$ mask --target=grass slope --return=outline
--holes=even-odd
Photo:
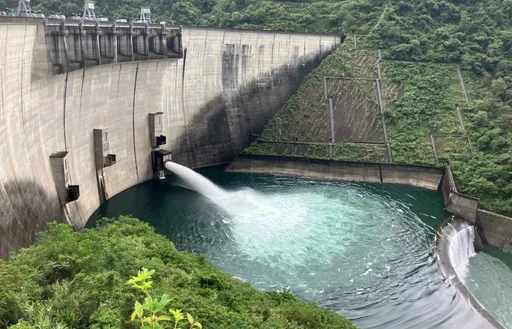
[[[346,42],[322,62],[319,67],[306,77],[304,82],[296,93],[266,126],[261,136],[262,140],[278,141],[282,143],[269,143],[255,142],[243,152],[250,154],[284,155],[325,159],[329,158],[329,145],[296,145],[288,142],[330,143],[330,115],[328,101],[325,100],[324,77],[357,77],[376,78],[376,67],[377,53],[373,51],[361,50],[356,50],[351,42]],[[328,94],[333,96],[335,116],[342,117],[348,113],[355,112],[364,104],[367,108],[377,109],[376,105],[376,94],[373,81],[345,80],[341,86],[339,80],[328,79]],[[365,161],[383,162],[386,158],[386,146],[380,145],[357,144],[352,141],[340,141],[344,127],[335,127],[337,133],[335,138],[337,143],[333,148],[333,159],[340,160]],[[380,125],[368,123],[368,126],[383,129]],[[338,99],[337,95],[344,95],[343,99]],[[375,120],[375,116],[367,120]],[[282,127],[278,121],[282,119]],[[380,120],[380,113],[376,118]]]
[[[469,106],[463,105],[462,114],[465,124],[467,133],[472,141],[473,149],[473,154],[463,154],[452,157],[453,170],[456,179],[459,183],[463,193],[479,197],[482,204],[487,208],[505,212],[512,213],[512,107],[499,98],[500,91],[495,89],[489,76],[480,77],[470,72],[462,72],[470,102]]]
[[[397,61],[384,61],[381,65],[384,115],[394,163],[436,165],[434,153],[430,138],[432,134],[441,167],[451,157],[453,171],[463,193],[479,197],[483,205],[489,209],[512,213],[512,131],[512,108],[497,97],[500,86],[489,76],[483,78],[467,70],[461,70],[470,104],[466,104],[456,65]],[[329,107],[324,95],[323,76],[368,77],[375,76],[376,51],[355,50],[352,42],[348,40],[332,54],[309,76],[299,90],[268,124],[261,135],[264,140],[281,141],[281,143],[254,143],[243,152],[251,154],[282,155],[325,159],[329,159],[329,147],[325,145],[299,145],[282,143],[286,141],[296,141],[326,143],[330,142]],[[349,138],[343,141],[343,134],[352,123],[355,127],[350,127],[351,136],[379,136],[374,133],[364,133],[365,128],[377,130],[381,126],[374,124],[381,114],[374,115],[368,121],[363,113],[376,104],[371,81],[328,82],[328,94],[334,99],[336,142],[333,151],[333,159],[350,161],[381,162],[387,161],[385,144],[356,144]],[[461,125],[455,108],[459,106],[465,129]],[[280,136],[278,118],[282,118],[282,127]]]
[[[403,95],[395,101],[387,105],[385,116],[394,161],[398,163],[415,164],[435,164],[435,159],[429,135],[434,135],[436,142],[436,148],[439,154],[444,156],[453,146],[446,141],[457,140],[467,144],[464,139],[454,139],[449,136],[462,136],[463,132],[457,116],[456,104],[462,104],[463,98],[456,67],[452,65],[440,65],[424,63],[385,62],[382,66],[383,76],[390,79],[393,83],[399,85],[403,91]],[[457,150],[466,145],[454,145]]]

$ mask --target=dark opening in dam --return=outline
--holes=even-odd
[[[271,176],[224,173],[221,167],[210,167],[198,171],[221,188],[193,177],[192,185],[202,184],[199,192],[190,188],[191,183],[172,175],[163,180],[153,180],[136,186],[121,193],[104,204],[91,218],[90,225],[99,217],[130,214],[153,225],[157,232],[170,238],[179,249],[201,254],[233,276],[249,282],[261,290],[290,290],[304,300],[311,301],[340,313],[362,328],[492,328],[444,279],[436,262],[432,247],[436,228],[450,215],[443,210],[442,195],[433,191],[398,185],[337,182]]]

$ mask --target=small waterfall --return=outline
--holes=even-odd
[[[451,239],[449,250],[449,256],[451,260],[452,265],[455,271],[461,280],[464,281],[467,275],[469,262],[470,258],[476,255],[474,248],[475,228],[466,222],[461,221],[460,224],[463,228],[456,229]]]

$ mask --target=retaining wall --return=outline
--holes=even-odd
[[[512,218],[497,213],[482,209],[479,199],[459,193],[451,170],[451,166],[448,165],[443,177],[443,181],[441,185],[445,201],[446,209],[450,212],[467,221],[476,227],[479,237],[486,243],[494,247],[501,249],[506,252],[512,253]]]
[[[512,253],[512,218],[489,211],[478,208],[477,212],[478,220],[483,232],[483,239],[490,245],[501,249],[506,252]]]
[[[287,175],[313,178],[319,179],[380,183],[402,184],[416,186],[433,190],[437,190],[443,175],[442,169],[428,167],[384,164],[336,161],[279,156],[269,156],[241,154],[235,160],[230,163],[226,169],[227,172],[233,172],[250,173]]]
[[[466,220],[473,225],[475,225],[477,220],[477,211],[479,204],[479,200],[473,197],[464,195],[452,190],[446,203],[446,210]]]
[[[117,164],[101,170],[107,197],[153,177],[148,115],[152,112],[164,111],[164,133],[167,137],[166,148],[173,152],[173,160],[190,168],[229,162],[248,144],[251,131],[257,133],[295,91],[306,74],[310,71],[342,41],[337,35],[201,28],[183,28],[184,59],[153,60],[102,65],[53,76],[46,45],[43,25],[39,23],[0,22],[0,155],[0,257],[6,258],[9,252],[30,244],[36,232],[42,230],[48,220],[60,220],[65,211],[71,223],[78,228],[83,227],[101,201],[98,185],[99,174],[95,167],[93,128],[108,127],[110,152],[117,155]],[[60,208],[49,162],[50,153],[67,150],[71,183],[80,185],[80,198]]]

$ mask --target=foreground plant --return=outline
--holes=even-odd
[[[131,321],[136,321],[137,318],[141,325],[140,329],[162,329],[168,327],[165,322],[172,322],[172,318],[166,314],[165,308],[172,300],[169,295],[163,294],[160,298],[151,296],[149,290],[152,286],[153,281],[151,279],[155,271],[142,268],[142,270],[138,272],[138,275],[131,278],[127,283],[133,287],[143,292],[146,296],[142,304],[138,301],[135,302],[134,311],[131,316]],[[173,329],[182,329],[180,322],[186,318],[181,309],[172,309],[172,308],[167,311],[174,317],[174,324]],[[193,316],[186,312],[186,316],[189,325],[189,329],[197,328],[202,329],[201,323],[195,322]]]

